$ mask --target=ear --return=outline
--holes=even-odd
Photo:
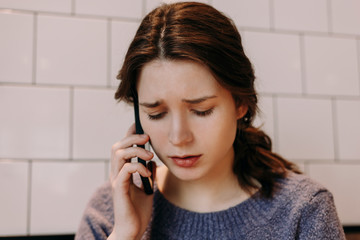
[[[244,117],[246,114],[248,110],[248,106],[246,105],[239,105],[241,106],[237,107],[237,118],[238,120]]]

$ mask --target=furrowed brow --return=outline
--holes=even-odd
[[[149,108],[154,108],[159,106],[159,104],[160,106],[162,102],[158,101],[157,101],[153,103],[149,103],[143,102],[144,103],[139,103],[139,105]]]
[[[182,101],[189,104],[198,104],[205,101],[209,99],[215,98],[218,97],[214,95],[212,96],[205,96],[200,98],[192,99],[183,99]]]

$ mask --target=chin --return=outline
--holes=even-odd
[[[180,168],[176,167],[174,168],[170,168],[169,171],[178,179],[182,181],[194,181],[199,180],[202,176],[201,171],[200,173],[199,169],[193,168],[194,169]]]

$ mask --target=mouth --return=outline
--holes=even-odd
[[[199,160],[202,155],[201,154],[199,155],[194,155],[176,156],[170,156],[170,157],[177,166],[182,167],[188,168],[194,166],[198,160]]]

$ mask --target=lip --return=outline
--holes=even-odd
[[[201,155],[194,155],[176,156],[170,156],[170,157],[177,166],[187,168],[193,167],[200,158],[203,155],[199,154]]]

